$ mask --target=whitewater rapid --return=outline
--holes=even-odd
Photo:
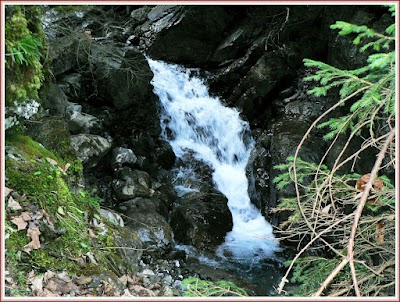
[[[189,151],[196,158],[205,162],[213,169],[213,181],[217,189],[223,193],[228,199],[228,206],[233,216],[233,230],[226,235],[225,241],[217,250],[218,255],[239,260],[251,260],[268,258],[272,256],[274,252],[279,251],[279,246],[273,234],[271,226],[251,202],[248,193],[248,182],[245,170],[250,154],[254,144],[248,123],[240,118],[239,112],[233,108],[225,107],[218,98],[210,96],[207,87],[202,79],[192,70],[164,62],[147,59],[154,74],[152,85],[161,102],[162,110],[160,120],[163,138],[169,142],[176,156],[184,161]],[[180,186],[179,192],[193,191],[193,189]],[[178,172],[187,175],[193,172],[188,170]]]

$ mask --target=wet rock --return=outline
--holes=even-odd
[[[270,208],[276,206],[279,199],[283,197],[293,196],[294,192],[292,186],[288,186],[278,191],[272,180],[281,172],[272,168],[276,165],[281,164],[286,162],[286,158],[294,154],[298,145],[310,124],[293,118],[283,117],[274,122],[271,126],[270,133],[263,133],[257,141],[246,169],[249,177],[251,177],[249,194],[257,207],[261,208],[263,214],[268,216]],[[317,136],[314,140],[307,140],[300,151],[299,155],[303,160],[313,162],[318,162],[324,152],[325,142]]]
[[[156,158],[157,162],[162,168],[166,169],[170,169],[174,165],[176,157],[170,144],[164,140],[160,140],[159,142],[159,146],[155,149],[155,154],[157,154]]]
[[[137,162],[137,158],[131,149],[120,147],[116,147],[118,148],[114,148],[112,154],[111,165],[113,169],[119,168],[125,165],[131,166]]]
[[[269,201],[271,197],[270,187],[271,185],[270,175],[271,163],[271,158],[270,147],[272,135],[264,131],[256,138],[256,143],[251,152],[246,168],[246,175],[249,181],[249,188],[248,190],[251,201],[265,215],[270,207]]]
[[[177,200],[171,214],[171,226],[173,230],[175,240],[180,243],[185,244],[190,244],[200,249],[212,250],[217,246],[222,243],[227,232],[231,231],[233,225],[231,212],[229,210],[226,197],[221,194],[191,193]]]
[[[359,46],[353,44],[353,38],[346,36],[339,36],[337,30],[333,30],[328,33],[329,41],[327,62],[333,66],[339,68],[346,70],[350,70],[364,66],[368,57],[368,51],[361,53],[359,51]],[[338,20],[352,23],[354,24],[371,26],[374,19],[374,15],[363,10],[351,11],[347,12],[336,8],[336,15],[340,15],[340,19],[331,20],[333,18],[327,15],[327,19],[333,24]]]
[[[156,141],[151,134],[147,132],[143,132],[137,129],[134,129],[131,138],[130,145],[132,149],[136,155],[141,156],[148,157],[149,153],[153,151],[156,147]]]
[[[306,82],[299,80],[296,84],[280,92],[278,98],[271,102],[276,114],[276,118],[270,120],[268,126],[268,130],[257,129],[253,133],[256,143],[254,148],[251,153],[246,169],[246,173],[249,180],[249,192],[251,200],[262,212],[266,216],[270,215],[270,209],[276,206],[278,200],[293,193],[293,187],[288,186],[281,190],[277,190],[273,180],[280,172],[272,167],[286,162],[287,157],[294,154],[299,143],[313,121],[318,117],[335,102],[327,97],[323,100],[307,94],[308,87]],[[299,155],[303,160],[317,162],[321,158],[325,143],[322,139],[322,132],[318,130],[313,131],[313,140],[307,140],[301,150]],[[270,221],[275,223],[277,217],[270,217]]]
[[[152,196],[154,192],[150,189],[151,185],[149,173],[143,171],[137,170],[133,170],[127,167],[125,167],[118,170],[116,174],[116,179],[113,180],[112,185],[113,190],[115,195],[118,199],[122,201],[132,199],[136,197],[148,197]]]
[[[152,255],[163,255],[170,249],[172,241],[172,232],[170,227],[165,218],[157,212],[157,204],[152,200],[141,198],[135,198],[135,199],[124,202],[118,205],[118,210],[124,214],[125,224],[131,230],[138,235],[143,245],[144,253]]]
[[[193,64],[198,66],[207,62],[215,48],[217,47],[224,35],[225,30],[231,17],[226,13],[222,7],[216,6],[156,6],[148,15],[149,20],[137,29],[136,33],[140,38],[140,47],[145,50],[152,58],[184,64]],[[193,56],[194,52],[197,55]]]
[[[172,181],[171,177],[167,171],[160,171],[156,181],[155,180],[152,184],[152,188],[155,192],[154,197],[161,201],[163,203],[167,213],[171,210],[172,204],[176,199],[177,195],[172,185]],[[163,214],[163,212],[159,213]]]
[[[232,95],[228,98],[228,102],[232,103],[243,110],[243,114],[249,119],[253,119],[260,107],[264,106],[265,98],[285,77],[290,75],[287,65],[282,56],[277,53],[267,53],[262,56],[243,78],[238,85],[233,91]]]
[[[110,141],[102,137],[97,135],[87,134],[81,134],[77,135],[71,135],[71,143],[76,152],[78,157],[87,168],[92,168],[98,164],[100,160],[104,157],[111,147]]]
[[[174,171],[175,177],[173,181],[175,189],[180,197],[188,193],[193,192],[216,193],[220,192],[214,188],[212,177],[213,170],[208,164],[201,160],[195,158],[191,152],[187,152],[183,157],[178,159],[176,164],[177,168]]]

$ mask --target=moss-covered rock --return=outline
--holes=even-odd
[[[57,154],[59,158],[63,159],[64,161],[73,160],[77,158],[76,152],[71,144],[71,137],[68,126],[67,122],[63,118],[59,117],[49,117],[45,118],[42,118],[39,123],[30,128],[29,134],[46,148],[53,151]]]

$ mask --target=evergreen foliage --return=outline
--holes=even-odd
[[[340,101],[316,120],[305,135],[294,156],[288,158],[286,163],[274,167],[283,172],[273,180],[278,190],[294,185],[296,189],[296,196],[283,199],[274,211],[287,211],[291,213],[289,219],[280,225],[282,236],[289,240],[297,240],[302,249],[293,260],[285,263],[289,268],[277,291],[282,291],[288,276],[292,272],[291,282],[300,284],[299,291],[291,294],[302,295],[319,295],[323,293],[330,296],[378,296],[394,294],[395,246],[395,189],[394,185],[395,151],[393,135],[395,124],[395,84],[396,58],[394,49],[395,39],[395,24],[390,25],[383,34],[370,28],[339,21],[330,27],[339,30],[339,35],[352,37],[354,45],[358,46],[360,52],[369,51],[369,55],[365,66],[352,70],[342,70],[328,64],[308,59],[303,61],[314,73],[303,80],[319,83],[307,93],[320,97],[338,91]],[[370,156],[371,152],[384,156],[383,165],[375,163],[379,170],[379,178],[384,187],[375,187],[375,181],[364,206],[360,207],[363,190],[354,186],[363,175],[354,172],[353,168],[358,161]],[[326,129],[327,133],[322,138],[331,143],[320,163],[307,162],[298,157],[298,152],[309,134],[315,128]],[[324,161],[335,145],[341,150],[332,167],[328,167]],[[363,141],[358,150],[350,155],[344,155],[350,143],[357,137]],[[343,115],[329,118],[328,114],[345,104],[349,111]],[[346,261],[350,251],[354,254],[354,262]],[[394,6],[389,6],[389,11],[395,16]],[[302,254],[307,251],[311,254],[320,256],[306,256]],[[354,247],[351,238],[355,232]],[[371,171],[357,171],[363,174]],[[368,150],[369,155],[365,155],[364,150]],[[352,163],[351,168],[343,168]]]

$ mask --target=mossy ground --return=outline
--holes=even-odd
[[[8,209],[6,220],[6,232],[9,236],[6,240],[6,257],[7,267],[14,279],[20,285],[12,290],[12,295],[27,295],[26,276],[32,269],[39,273],[43,273],[49,270],[56,271],[66,271],[69,275],[78,274],[99,273],[105,270],[115,271],[121,261],[115,250],[103,250],[104,247],[115,247],[115,235],[119,230],[105,221],[102,226],[107,228],[107,233],[94,237],[89,236],[89,228],[98,231],[91,223],[95,217],[101,224],[101,219],[97,211],[100,206],[100,199],[92,196],[87,192],[72,193],[67,184],[68,179],[81,169],[81,163],[65,174],[56,166],[45,159],[50,158],[58,163],[60,167],[65,167],[66,162],[54,152],[47,149],[29,137],[17,134],[7,136],[6,145],[9,149],[7,153],[9,155],[6,159],[6,185],[19,194],[28,196],[25,200],[20,202],[24,211],[44,211],[44,217],[39,222],[41,248],[33,250],[29,253],[23,251],[23,247],[29,243],[26,230],[17,231],[10,219],[21,214]],[[91,255],[97,262],[90,261]]]

